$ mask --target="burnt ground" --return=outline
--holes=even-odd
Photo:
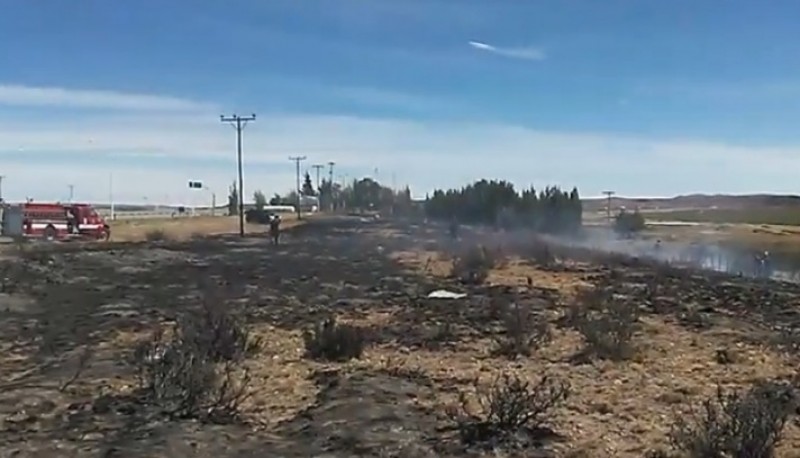
[[[451,430],[447,412],[476,379],[485,384],[504,371],[533,379],[547,373],[570,381],[574,393],[552,418],[553,437],[514,456],[600,456],[639,457],[663,444],[672,418],[711,394],[717,384],[737,388],[765,378],[792,377],[797,369],[793,331],[800,328],[798,286],[685,271],[641,263],[576,254],[576,259],[541,268],[527,258],[522,247],[504,247],[506,261],[492,272],[485,285],[464,286],[447,277],[451,243],[442,242],[442,231],[395,223],[326,218],[293,228],[281,247],[270,246],[264,238],[217,237],[190,241],[31,248],[3,253],[0,314],[0,456],[216,457],[241,456],[499,456],[461,445]],[[134,394],[135,376],[130,360],[134,345],[158,325],[197,308],[204,301],[216,301],[243,315],[263,345],[246,363],[253,376],[241,423],[208,424],[193,420],[171,420],[140,407]],[[582,345],[579,334],[557,325],[580,287],[600,283],[612,285],[618,300],[629,302],[643,311],[636,337],[637,355],[629,361],[577,361]],[[494,341],[503,330],[493,310],[511,302],[526,303],[555,326],[552,341],[529,357],[511,360],[493,354]],[[361,358],[344,363],[320,363],[305,358],[301,331],[330,314],[367,330],[370,344]],[[778,456],[800,456],[800,427],[790,421]],[[442,288],[466,292],[469,297],[457,300],[426,299],[428,292]]]

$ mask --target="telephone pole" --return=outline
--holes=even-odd
[[[113,173],[109,173],[109,193],[110,213],[110,217],[113,222],[115,219],[115,207],[113,195]]]
[[[0,175],[0,203],[3,202],[2,191],[2,181],[5,177],[5,175]]]
[[[71,203],[72,203],[74,192],[74,186],[73,184],[69,184],[68,186],[69,190],[69,197],[68,202]]]
[[[316,173],[316,183],[317,191],[319,191],[320,187],[320,170],[325,166],[321,164],[315,164],[311,167],[314,168]]]
[[[231,117],[225,117],[224,115],[220,115],[221,122],[228,122],[236,128],[237,132],[237,153],[238,175],[238,205],[239,229],[240,237],[244,237],[244,202],[243,198],[244,194],[243,183],[242,156],[242,131],[248,121],[255,121],[256,117],[255,114],[245,117],[234,114]]]
[[[301,217],[301,211],[300,206],[301,202],[300,185],[300,162],[306,160],[306,156],[299,156],[291,157],[290,155],[289,160],[294,161],[296,165],[296,182],[297,204],[297,210],[296,208],[298,219],[302,218]]]
[[[614,191],[603,191],[603,192],[607,197],[607,206],[606,210],[608,223],[610,227],[612,225],[611,210],[611,206],[612,196],[616,194],[615,193]]]
[[[334,195],[333,178],[333,170],[335,163],[334,161],[330,161],[326,164],[329,166],[328,174],[329,173],[329,194],[330,211],[333,212],[335,203]]]

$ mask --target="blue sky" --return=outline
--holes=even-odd
[[[797,192],[800,153],[800,3],[791,2],[681,0],[661,1],[376,0],[120,1],[42,2],[0,0],[0,171],[5,198],[64,199],[71,183],[79,200],[108,200],[110,174],[116,200],[203,202],[207,193],[188,191],[187,180],[200,179],[222,196],[235,175],[235,131],[219,121],[219,114],[256,112],[258,119],[245,128],[245,191],[284,192],[294,184],[294,168],[289,155],[307,155],[306,165],[334,161],[337,180],[370,174],[389,184],[410,184],[415,195],[482,177],[510,179],[519,185],[577,185],[584,195],[593,196],[608,188],[631,197],[699,193]]]

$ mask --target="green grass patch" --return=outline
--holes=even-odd
[[[679,221],[692,222],[750,224],[779,225],[800,226],[800,207],[758,207],[740,209],[711,209],[681,210],[657,212],[642,212],[648,220],[659,221]]]

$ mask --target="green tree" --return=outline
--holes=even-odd
[[[228,204],[228,214],[231,216],[239,215],[238,214],[239,196],[237,187],[235,181],[231,185],[229,189]]]
[[[299,201],[298,196],[298,194],[294,189],[285,195],[283,199],[282,199],[285,204],[297,206]]]
[[[254,193],[253,198],[255,206],[257,210],[262,211],[267,204],[267,200],[263,192],[257,189]]]
[[[436,190],[426,199],[424,209],[429,217],[449,220],[454,219],[467,223],[495,225],[501,227],[526,226],[545,233],[572,233],[580,229],[582,224],[582,206],[577,188],[568,193],[555,186],[549,186],[538,192],[532,187],[519,193],[511,183],[501,180],[487,180],[483,179],[458,189]]]
[[[639,232],[643,231],[647,225],[644,217],[638,210],[638,209],[633,212],[626,212],[623,208],[615,218],[614,226],[614,230],[619,234],[626,237],[630,237]]]
[[[333,192],[333,188],[330,181],[323,179],[320,185],[319,192],[320,208],[322,209],[333,210],[334,206]]]
[[[269,203],[271,205],[281,205],[282,203],[282,197],[277,193],[276,193],[270,198]]]
[[[301,190],[303,195],[308,196],[316,196],[316,192],[312,183],[310,173],[306,172],[304,177],[304,181]]]

